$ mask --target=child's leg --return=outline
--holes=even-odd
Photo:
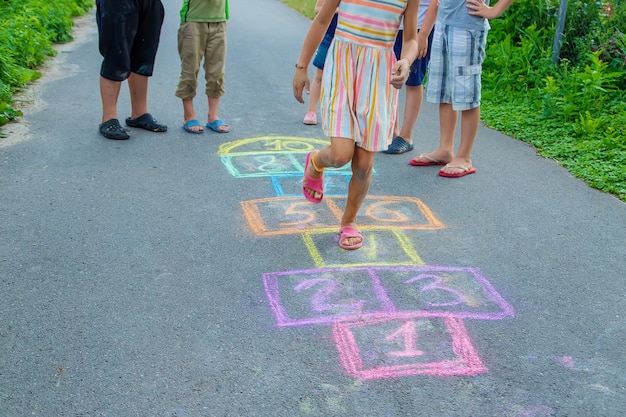
[[[446,167],[442,168],[442,171],[449,174],[457,174],[472,168],[471,153],[473,145],[475,141],[480,121],[480,106],[469,110],[465,110],[461,112],[461,134],[459,147],[456,154]]]
[[[135,119],[148,113],[147,104],[148,77],[134,73],[131,73],[128,79],[128,84],[130,93],[131,109],[131,118]]]
[[[310,87],[309,96],[309,101],[308,108],[303,120],[303,123],[309,125],[317,125],[317,110],[320,98],[322,77],[323,72],[321,69],[317,68],[316,72]]]
[[[184,116],[184,123],[197,119],[193,103],[193,98],[188,99],[182,99]],[[204,130],[200,124],[196,126],[188,126],[187,129],[192,131],[196,131],[200,132]]]
[[[371,180],[371,175],[375,157],[375,152],[370,152],[362,148],[355,146],[354,153],[352,160],[352,176],[349,184],[346,205],[341,222],[341,227],[350,226],[355,227],[357,215],[368,192]],[[349,246],[355,245],[362,241],[362,237],[351,237],[344,240],[342,244]]]
[[[308,112],[316,112],[320,97],[322,76],[323,72],[319,67],[316,71],[314,78],[311,85],[309,101]]]
[[[453,159],[454,151],[454,139],[458,115],[457,111],[453,110],[452,105],[448,103],[441,103],[439,107],[440,143],[438,148],[434,151],[428,153],[415,156],[412,161],[417,165],[444,165]]]
[[[412,132],[420,112],[423,100],[423,89],[422,85],[414,86],[408,86],[407,84],[405,94],[405,106],[402,124],[400,130],[397,126],[393,129],[397,132],[394,136],[400,136],[408,142],[413,144],[412,136]]]
[[[111,119],[117,119],[117,104],[122,82],[118,81],[113,81],[100,76],[100,89],[102,105],[102,123],[103,123]]]
[[[472,168],[471,153],[476,136],[480,121],[481,78],[482,66],[485,57],[486,31],[481,31],[457,29],[454,35],[458,48],[457,53],[450,54],[453,68],[463,68],[463,75],[455,75],[455,87],[452,99],[454,107],[461,111],[461,132],[460,143],[457,153],[447,166],[440,171],[452,175],[461,174]]]
[[[437,159],[444,161],[448,161],[452,159],[454,152],[454,141],[456,126],[458,118],[458,112],[454,110],[451,104],[443,103],[439,105],[440,128],[440,143],[439,147],[432,155]]]
[[[202,25],[197,22],[182,22],[178,31],[178,50],[181,63],[181,68],[179,80],[175,95],[182,100],[183,108],[183,123],[185,124],[191,120],[197,119],[196,113],[194,108],[193,101],[196,94],[197,82],[197,78],[204,51],[203,42],[206,38],[206,34]],[[198,131],[204,130],[200,125],[195,127],[190,127],[191,130]]]
[[[323,174],[324,168],[339,168],[347,164],[353,157],[355,150],[354,142],[352,139],[331,137],[331,145],[325,147],[314,153],[312,157],[312,162],[306,167],[306,174],[313,178],[320,178]],[[306,188],[306,190],[313,198],[318,199],[322,197],[321,193],[316,192],[313,190]]]
[[[219,119],[219,107],[220,99],[225,93],[225,65],[227,45],[226,32],[226,22],[209,23],[209,32],[208,39],[206,43],[205,54],[204,67],[206,83],[205,92],[208,98],[208,122],[212,123]],[[220,130],[228,131],[228,126],[223,126]]]
[[[215,121],[215,120],[219,119],[219,109],[220,97],[208,97],[208,121],[211,122]]]

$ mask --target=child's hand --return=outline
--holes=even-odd
[[[428,50],[428,35],[424,33],[426,32],[420,31],[418,34],[418,51],[416,59],[421,59],[425,57],[426,57]]]
[[[492,15],[491,10],[492,8],[486,5],[483,0],[466,0],[466,6],[469,10],[468,12],[470,15],[482,17],[489,19],[496,17],[497,16]]]
[[[294,96],[298,102],[303,103],[305,102],[303,98],[303,90],[309,92],[310,86],[310,82],[306,68],[302,69],[298,68],[295,72],[293,80],[293,90]]]
[[[403,58],[395,62],[392,68],[392,74],[390,83],[397,89],[401,89],[407,81],[410,69],[410,64],[408,58]]]

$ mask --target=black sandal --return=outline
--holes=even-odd
[[[150,113],[147,113],[135,119],[131,119],[130,117],[125,120],[126,125],[130,127],[135,127],[142,128],[149,131],[156,132],[163,132],[167,131],[167,126],[158,122]]]
[[[101,134],[105,137],[109,139],[118,140],[126,140],[130,138],[130,137],[126,129],[122,127],[117,119],[111,119],[99,125],[99,130]]]

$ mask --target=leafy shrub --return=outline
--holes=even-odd
[[[624,1],[613,1],[609,6],[590,0],[570,0],[565,27],[565,35],[559,64],[553,64],[551,56],[559,2],[555,0],[526,1],[514,2],[505,15],[491,23],[492,27],[488,39],[487,57],[483,69],[483,95],[482,118],[487,125],[534,145],[542,156],[556,159],[576,176],[583,179],[591,186],[616,195],[626,202],[626,101],[624,91],[626,87],[626,50],[624,46],[626,29],[626,5]]]
[[[10,105],[12,101],[12,95],[28,83],[39,78],[40,74],[36,69],[44,63],[47,59],[55,54],[54,43],[71,41],[72,37],[71,31],[73,24],[72,17],[83,14],[93,7],[92,0],[1,0],[0,5],[0,126],[19,116],[20,112],[13,110]]]

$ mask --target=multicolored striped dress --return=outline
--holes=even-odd
[[[390,84],[392,66],[396,61],[393,47],[406,5],[407,0],[342,0],[339,6],[337,26],[334,39],[329,49],[324,68],[321,95],[321,110],[322,126],[325,134],[331,137],[352,138],[360,148],[375,152],[385,150],[392,138],[399,91]]]

